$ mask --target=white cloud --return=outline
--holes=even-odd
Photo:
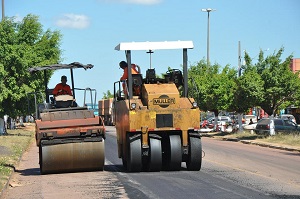
[[[88,17],[84,15],[69,14],[65,14],[59,18],[56,22],[56,25],[60,27],[70,28],[79,29],[84,29],[88,27],[90,23],[90,21]]]
[[[10,17],[8,17],[14,21],[14,22],[18,23],[22,22],[22,21],[24,17],[23,17],[19,14],[15,14],[14,16]]]
[[[158,4],[162,2],[162,0],[101,0],[99,1],[112,2],[122,3],[135,4],[143,4],[147,5]]]
[[[18,14],[17,13],[14,17],[14,21],[17,22],[22,22],[22,21],[24,17],[23,17]]]

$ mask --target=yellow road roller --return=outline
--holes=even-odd
[[[115,123],[117,135],[118,153],[119,158],[122,158],[123,166],[130,172],[170,170],[168,171],[181,170],[182,162],[186,162],[186,169],[196,171],[201,169],[202,159],[202,153],[201,136],[199,132],[200,126],[200,111],[194,99],[188,96],[187,52],[187,50],[193,48],[193,41],[167,41],[165,42],[126,42],[118,44],[114,49],[120,51],[125,51],[127,63],[128,79],[124,81],[118,81],[114,82],[114,92],[113,115]],[[143,50],[150,54],[156,51],[166,49],[183,49],[183,71],[176,69],[169,69],[161,79],[155,73],[155,69],[151,67],[151,58],[150,61],[150,68],[146,70],[146,76],[144,77],[140,74],[132,74],[132,67],[131,54],[133,50]]]
[[[86,106],[86,93],[91,91],[91,102],[95,107],[96,99],[96,93],[95,89],[85,88],[87,89],[74,88],[73,69],[79,68],[88,69],[94,68],[91,64],[86,65],[76,62],[69,64],[57,64],[30,68],[29,70],[34,76],[36,72],[44,71],[45,87],[46,99],[43,99],[44,103],[38,104],[36,112],[38,113],[35,120],[36,126],[36,143],[39,148],[39,161],[41,174],[80,171],[103,170],[104,164],[104,149],[105,129],[103,120],[94,114],[94,110],[90,109]],[[58,70],[61,69],[69,69],[71,74],[72,95],[64,95],[52,96],[53,89],[49,89],[47,86],[47,70]],[[84,90],[84,106],[80,107],[75,100],[75,90]],[[93,95],[95,96],[95,100],[93,100]]]

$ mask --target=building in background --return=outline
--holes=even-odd
[[[295,58],[291,60],[290,69],[295,73],[299,71],[300,71],[300,58]]]
[[[113,125],[114,122],[113,117],[113,98],[108,98],[110,99],[102,99],[98,101],[98,108],[99,116],[101,116],[103,118],[105,125],[109,125],[109,126]]]
[[[286,109],[285,109],[284,113],[289,114],[295,115],[294,116],[295,118],[297,123],[300,124],[300,107],[296,107],[293,105],[291,105],[291,106]],[[300,71],[300,58],[293,58],[291,61],[290,65],[290,69],[295,73],[299,71]]]

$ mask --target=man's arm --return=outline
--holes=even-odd
[[[126,68],[125,67],[124,72],[121,78],[119,79],[122,80],[126,80],[128,77],[128,69]]]
[[[61,85],[57,84],[54,89],[52,93],[53,93],[53,94],[55,97],[58,93],[60,89],[61,90],[60,86]]]
[[[67,93],[67,94],[72,96],[72,92],[70,86],[68,85],[66,89]]]

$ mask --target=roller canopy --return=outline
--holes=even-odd
[[[50,70],[67,69],[80,68],[89,69],[93,68],[93,65],[91,64],[87,64],[85,65],[78,62],[72,62],[74,63],[66,64],[56,64],[43,66],[37,67],[33,67],[28,69],[29,72],[32,73],[33,73],[44,70]]]
[[[192,41],[166,41],[162,42],[125,42],[118,44],[115,48],[115,50],[151,50],[170,49],[192,49],[194,46]]]

